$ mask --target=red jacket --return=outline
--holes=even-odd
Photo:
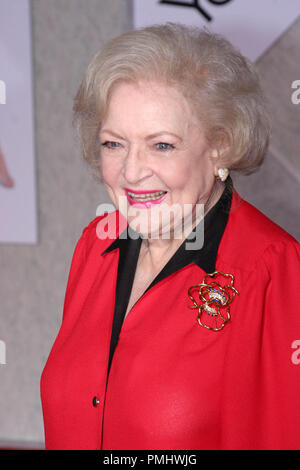
[[[120,249],[111,238],[101,239],[97,235],[98,224],[113,219],[116,213],[95,218],[84,230],[75,250],[70,271],[64,304],[62,325],[43,372],[41,380],[46,449],[300,449],[300,251],[298,242],[234,192],[228,220],[217,244],[215,270],[234,275],[234,286],[238,292],[230,305],[230,319],[219,332],[202,327],[197,320],[198,310],[188,308],[194,304],[188,294],[189,287],[203,282],[206,271],[193,261],[155,283],[138,301],[124,320],[108,374],[108,363],[113,317],[118,302],[115,298]]]

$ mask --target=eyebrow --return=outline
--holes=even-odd
[[[172,132],[168,131],[162,131],[155,133],[151,134],[146,137],[146,140],[149,140],[153,138],[158,137],[162,135],[167,135],[165,134],[171,135],[175,137],[181,141],[183,140],[180,136]],[[125,140],[122,136],[113,131],[109,129],[105,129],[105,128],[100,130],[100,134],[105,132],[110,134],[117,138],[124,140]]]

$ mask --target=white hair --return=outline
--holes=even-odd
[[[77,126],[82,145],[84,158],[97,170],[100,162],[100,152],[99,131],[108,108],[109,99],[114,88],[121,82],[136,82],[142,80],[154,80],[177,88],[188,101],[193,112],[203,127],[206,139],[213,149],[217,149],[218,165],[246,173],[254,172],[263,161],[269,142],[270,128],[265,101],[258,74],[253,64],[246,58],[224,37],[196,27],[191,27],[175,23],[167,23],[129,31],[109,41],[95,56],[89,66],[74,101],[74,121]]]

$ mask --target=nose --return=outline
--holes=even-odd
[[[124,161],[123,168],[123,175],[127,182],[133,184],[137,183],[153,174],[149,160],[145,152],[141,149],[137,147],[132,146],[129,150]]]

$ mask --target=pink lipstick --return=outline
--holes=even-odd
[[[124,188],[126,195],[128,201],[131,206],[138,208],[148,209],[155,205],[159,204],[165,199],[167,195],[167,191],[155,190],[132,190],[128,188]]]

